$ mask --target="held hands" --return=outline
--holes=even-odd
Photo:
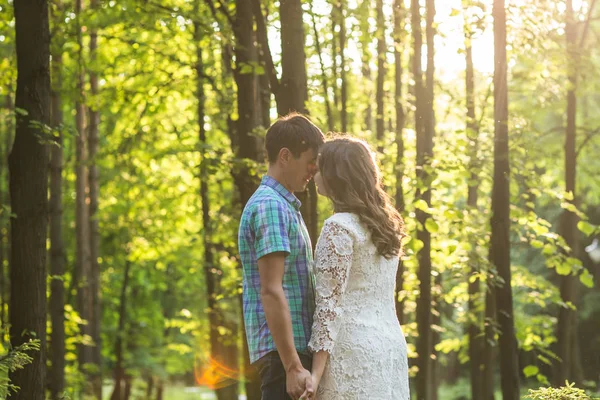
[[[314,397],[313,381],[310,372],[302,367],[290,370],[286,373],[286,390],[288,394],[293,400],[306,399],[313,399]]]
[[[310,394],[307,389],[298,400],[317,400],[317,389],[319,385],[320,381],[318,377],[314,375],[311,375],[312,388],[313,390]],[[307,387],[308,389],[308,384]]]

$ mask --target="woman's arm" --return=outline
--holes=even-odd
[[[341,323],[340,317],[343,311],[340,306],[341,301],[346,289],[353,256],[353,238],[348,230],[332,221],[328,221],[323,228],[317,247],[315,258],[316,262],[316,304],[311,337],[308,347],[313,353],[312,374],[313,380],[313,390],[317,389],[316,385],[321,381],[329,355],[332,352]]]

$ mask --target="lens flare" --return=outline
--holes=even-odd
[[[212,390],[229,386],[234,384],[242,378],[242,375],[240,369],[232,368],[217,360],[209,356],[202,359],[196,358],[194,369],[194,373],[196,382],[199,386],[204,386]]]

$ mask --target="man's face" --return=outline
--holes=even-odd
[[[317,165],[317,152],[311,149],[310,149],[300,154],[298,158],[293,157],[291,153],[287,167],[288,184],[294,192],[301,192],[305,190],[309,182],[318,170]]]

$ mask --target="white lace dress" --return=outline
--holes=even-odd
[[[312,352],[326,350],[330,355],[318,389],[317,400],[410,400],[406,341],[396,316],[394,297],[398,258],[386,259],[378,254],[368,231],[360,221],[357,215],[349,213],[338,213],[326,220],[316,246],[315,258],[316,264],[316,308],[309,347]]]

